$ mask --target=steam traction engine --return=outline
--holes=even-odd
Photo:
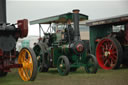
[[[79,10],[74,10],[73,13],[67,13],[51,17],[41,19],[32,21],[31,20],[30,24],[39,24],[40,30],[42,30],[44,35],[44,37],[39,36],[39,42],[35,44],[34,48],[33,48],[37,57],[38,63],[38,68],[40,72],[47,72],[50,67],[52,68],[56,68],[57,66],[58,71],[60,74],[61,75],[66,75],[70,72],[68,71],[76,71],[77,69],[78,68],[82,66],[85,68],[86,72],[91,73],[96,73],[97,71],[97,62],[95,56],[92,55],[88,53],[87,48],[87,44],[80,39],[79,22],[80,21],[89,19],[88,18],[88,16],[83,14],[79,14]],[[50,24],[49,28],[44,30],[42,27],[42,24]],[[56,24],[56,26],[51,26],[52,23]],[[74,24],[74,28],[73,28],[71,23],[73,23]]]
[[[126,66],[128,66],[128,51],[127,53],[128,49],[128,15],[124,15],[120,16],[104,19],[93,21],[88,22],[87,25],[91,26],[90,27],[90,43],[91,49],[90,49],[92,54],[95,54],[100,67],[104,68],[102,69],[107,69],[107,70],[111,69],[115,69],[119,68],[121,64]]]
[[[37,73],[36,68],[37,68],[37,64],[36,57],[33,50],[30,48],[21,48],[23,49],[19,52],[16,52],[16,43],[18,40],[18,38],[23,38],[27,36],[28,32],[28,21],[27,19],[19,20],[17,22],[17,27],[13,24],[6,23],[6,0],[0,0],[0,77],[6,76],[8,72],[12,71],[9,69],[14,68],[19,68],[18,71],[19,69],[19,74],[22,79],[22,80],[27,81],[36,79],[35,78]],[[17,55],[18,57],[18,64],[16,61]]]

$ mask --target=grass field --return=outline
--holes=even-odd
[[[79,69],[78,68],[77,72],[73,72],[71,73],[67,76],[60,76],[57,71],[56,69],[50,69],[49,72],[45,73],[38,73],[36,80],[34,82],[28,81],[30,82],[25,82],[21,80],[18,74],[17,70],[14,70],[5,77],[0,78],[0,85],[128,85],[128,69],[126,69],[122,68],[124,69],[114,70],[110,70],[106,71],[108,70],[99,69],[97,73],[98,74],[88,74],[82,69],[83,70]]]

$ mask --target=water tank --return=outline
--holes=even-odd
[[[28,47],[26,48],[30,47],[30,40],[23,40],[22,43],[22,48],[24,47]]]

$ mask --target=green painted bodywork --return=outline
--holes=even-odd
[[[97,42],[96,44],[96,41],[95,43],[96,39],[100,39],[106,37],[107,37],[107,35],[111,34],[113,30],[112,28],[114,28],[111,26],[118,26],[116,25],[126,24],[128,21],[128,14],[124,15],[122,15],[108,18],[104,19],[102,19],[90,21],[87,22],[86,25],[89,26],[90,38],[90,47],[91,53],[95,55],[96,49]]]
[[[98,39],[100,39],[108,35],[112,32],[112,26],[110,25],[101,25],[97,26],[90,26],[89,33],[90,31],[90,48],[91,54],[94,54],[95,56],[97,42],[95,41]]]
[[[70,52],[74,50],[71,50],[71,47],[69,47],[70,44],[74,42],[76,41],[74,41],[70,42],[65,40],[64,37],[64,31],[66,30],[62,29],[61,30],[56,27],[57,30],[55,30],[55,33],[45,33],[44,36],[45,38],[44,39],[48,36],[50,35],[49,41],[51,41],[49,45],[48,43],[47,51],[50,56],[47,57],[50,58],[50,62],[48,59],[46,62],[49,62],[49,68],[51,67],[58,68],[59,63],[58,63],[60,56],[66,56],[69,61],[70,65],[70,68],[76,68],[76,69],[82,66],[84,67],[88,67],[89,69],[88,65],[89,66],[88,62],[89,62],[87,58],[88,56],[88,51],[86,49],[88,48],[85,48],[84,52],[80,53]],[[73,22],[73,17],[72,19],[73,13],[66,13],[64,14],[59,15],[46,18],[35,20],[30,22],[31,25],[36,24],[47,24],[56,23],[58,26],[61,22],[61,24],[66,25],[68,24],[66,24],[68,20],[72,20],[70,21]],[[79,21],[88,20],[88,16],[83,14],[79,14]],[[45,43],[43,40],[42,43]],[[82,41],[81,39],[80,41]],[[41,43],[40,41],[39,43]],[[43,45],[42,46],[43,48]]]
[[[69,60],[72,64],[71,63],[71,67],[79,67],[82,66],[80,65],[85,66],[85,62],[86,56],[87,55],[86,52],[82,54],[80,55],[82,56],[77,56],[76,54],[72,53],[70,53],[69,48],[69,43],[66,43],[61,41],[62,39],[61,34],[62,36],[61,32],[56,32],[54,35],[54,36],[51,47],[48,48],[48,50],[50,53],[52,57],[53,61],[52,67],[57,67],[57,62],[59,57],[63,55],[67,56]],[[30,21],[30,23],[31,25],[36,24],[49,24],[54,23],[58,24],[60,23],[64,24],[68,22],[67,21],[70,19],[72,23],[73,21],[73,17],[72,19],[73,13],[69,13],[71,12],[63,14],[50,17],[45,18],[32,21]],[[79,20],[81,20],[79,21],[88,20],[88,16],[83,14],[79,14]],[[45,35],[46,37],[46,34]]]
[[[52,52],[51,49],[53,49],[53,55],[52,54],[53,62],[53,67],[57,67],[57,62],[59,57],[63,55],[67,56],[68,58],[71,63],[70,67],[77,67],[77,68],[81,66],[86,66],[87,62],[86,64],[86,59],[87,53],[85,52],[79,56],[78,56],[75,54],[70,52],[69,49],[69,44],[64,44],[60,46],[55,44],[53,44],[53,45],[50,49],[49,47],[49,52]]]

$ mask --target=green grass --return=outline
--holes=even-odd
[[[122,68],[124,69],[114,70],[107,70],[99,69],[97,73],[95,74],[90,74],[86,73],[83,69],[79,69],[75,72],[70,72],[68,76],[60,76],[57,71],[56,69],[50,69],[49,72],[45,73],[38,73],[36,80],[33,83],[32,81],[26,82],[22,81],[19,76],[17,70],[14,70],[11,72],[5,77],[0,78],[0,85],[128,85],[128,69]]]

